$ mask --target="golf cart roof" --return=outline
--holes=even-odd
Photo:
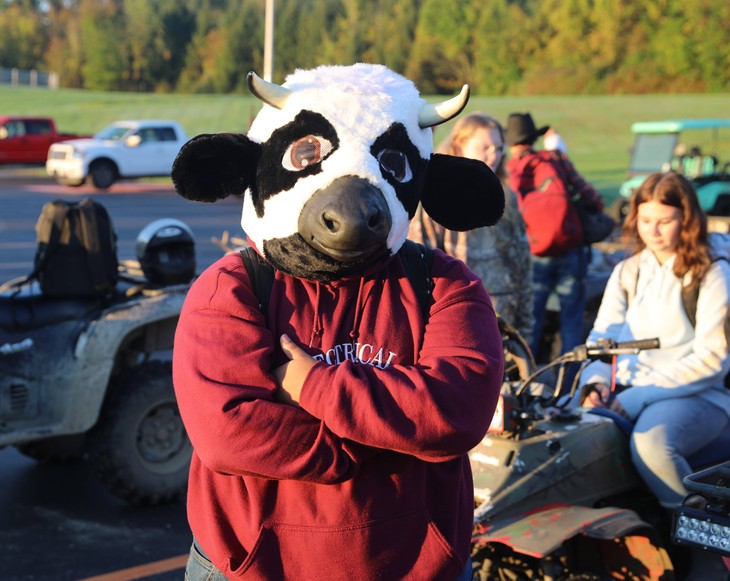
[[[706,129],[724,127],[730,127],[730,119],[716,119],[709,118],[705,119],[680,119],[659,121],[643,122],[639,122],[632,124],[631,129],[632,133],[676,133],[684,130],[697,129]]]

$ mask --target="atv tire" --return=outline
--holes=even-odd
[[[41,463],[48,464],[63,464],[72,463],[80,461],[83,457],[85,449],[85,434],[78,435],[61,436],[19,444],[16,447],[20,453]]]
[[[630,579],[639,581],[672,581],[676,579],[673,565],[666,550],[658,543],[653,532],[647,532],[647,537],[638,532],[614,539],[596,539],[578,535],[568,540],[552,554],[542,558],[522,554],[499,542],[495,542],[480,546],[472,546],[471,557],[475,581],[532,581],[548,579],[563,581],[601,581],[615,579]]]
[[[134,505],[156,505],[177,501],[186,491],[192,448],[180,417],[172,385],[171,367],[169,363],[154,362],[145,364],[116,380],[102,410],[99,420],[89,437],[89,460],[99,479],[113,494]]]

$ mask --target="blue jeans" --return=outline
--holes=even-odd
[[[547,301],[552,292],[556,292],[560,306],[560,322],[561,354],[584,342],[585,335],[583,316],[586,301],[585,282],[589,249],[582,246],[559,256],[551,257],[532,256],[535,323],[532,342],[532,351],[537,355],[545,316]]]
[[[185,581],[226,581],[226,577],[208,559],[195,541],[191,547],[190,552],[185,571]]]
[[[456,581],[473,581],[473,576],[472,563],[470,558],[467,558],[467,564],[465,568],[459,576],[457,577]]]
[[[191,548],[185,571],[185,581],[225,581],[225,577],[207,558],[195,541]],[[472,581],[473,577],[471,559],[468,558],[466,567],[455,581]]]
[[[728,426],[730,421],[726,413],[718,407],[698,397],[684,397],[661,400],[646,407],[640,414],[636,422],[631,438],[631,452],[633,462],[639,474],[665,508],[674,508],[680,504],[687,492],[681,479],[693,472],[686,459],[719,437]]]

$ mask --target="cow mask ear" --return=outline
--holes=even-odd
[[[241,134],[221,133],[198,135],[185,144],[178,154],[173,165],[171,177],[178,194],[192,201],[213,202],[231,195],[242,195],[255,179],[256,167],[262,147]]]
[[[429,159],[421,202],[424,209],[431,218],[449,230],[464,231],[495,224],[502,216],[505,206],[504,191],[500,180],[484,162],[466,158],[440,154],[435,154]]]

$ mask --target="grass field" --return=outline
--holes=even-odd
[[[530,112],[538,126],[549,124],[561,133],[569,148],[569,154],[576,166],[602,193],[609,203],[615,198],[618,187],[625,178],[633,138],[629,128],[633,122],[673,118],[730,117],[730,94],[678,95],[576,96],[514,97],[472,97],[465,111],[483,111],[504,122],[510,112]],[[80,133],[95,133],[111,122],[122,119],[149,118],[168,118],[178,120],[191,136],[199,133],[225,131],[245,131],[261,103],[249,95],[190,95],[121,93],[74,90],[50,90],[34,88],[0,86],[0,114],[32,114],[53,116],[61,130]],[[722,161],[728,161],[730,156],[730,131],[726,131],[718,152]],[[435,138],[438,142],[446,136],[450,123],[437,128]]]

